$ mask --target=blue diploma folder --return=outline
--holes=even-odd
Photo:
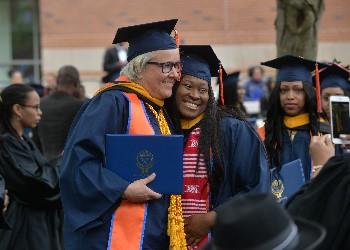
[[[279,173],[277,172],[275,168],[271,169],[272,183],[273,184],[277,179],[281,181],[282,181],[283,187],[278,187],[280,188],[281,196],[279,199],[280,203],[284,205],[289,197],[290,197],[300,189],[305,183],[305,178],[302,163],[300,159],[298,159],[293,161],[283,164]],[[276,189],[272,191],[278,192],[278,188],[277,187],[273,185],[272,189]]]
[[[114,172],[126,180],[131,182],[135,180],[147,177],[154,172],[156,176],[155,180],[148,184],[151,189],[162,194],[183,194],[183,136],[179,135],[139,135],[117,134],[106,134],[106,167]]]

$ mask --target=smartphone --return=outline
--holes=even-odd
[[[335,144],[350,144],[350,141],[348,141],[344,140],[339,137],[340,134],[350,134],[350,104],[349,97],[345,96],[330,96],[330,118],[331,132],[332,142]]]

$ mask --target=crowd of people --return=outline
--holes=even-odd
[[[322,63],[290,55],[282,56],[262,63],[249,69],[247,82],[240,77],[240,72],[228,73],[210,45],[179,45],[178,31],[173,32],[178,19],[174,19],[119,28],[114,39],[116,47],[106,51],[104,69],[107,73],[103,80],[105,83],[90,100],[84,96],[79,72],[74,66],[66,65],[59,69],[57,75],[50,75],[50,79],[41,92],[24,83],[19,71],[10,71],[11,84],[0,92],[0,249],[68,249],[151,249],[155,250],[210,249],[297,249],[350,249],[350,214],[347,190],[349,182],[350,157],[345,145],[334,146],[330,137],[328,98],[333,95],[350,95],[349,70],[337,63]],[[135,180],[126,180],[106,167],[105,134],[152,135],[182,135],[184,139],[183,148],[183,193],[167,195],[155,192],[147,185],[159,177],[154,173]],[[266,118],[264,126],[257,128],[248,119],[250,114],[243,103],[247,101],[258,101]],[[288,166],[299,168],[303,183],[286,195],[297,176],[285,174]],[[265,81],[264,66],[278,69],[276,79]],[[213,89],[214,76],[219,86],[219,93],[216,99]],[[349,141],[350,135],[341,135]]]

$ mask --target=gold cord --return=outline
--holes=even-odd
[[[170,238],[170,243],[169,250],[186,250],[187,248],[184,229],[184,223],[183,219],[181,199],[181,195],[170,195],[170,202],[168,210],[168,224],[167,233]],[[161,133],[164,135],[171,135],[170,129],[166,120],[164,116],[163,110],[161,108],[158,113],[150,104],[146,104],[148,108],[149,108],[156,118],[159,124]]]

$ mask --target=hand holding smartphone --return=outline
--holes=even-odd
[[[335,144],[350,144],[350,140],[347,139],[349,138],[344,138],[339,135],[344,134],[350,134],[350,101],[349,97],[345,96],[330,96],[330,120],[331,130],[332,142]]]

